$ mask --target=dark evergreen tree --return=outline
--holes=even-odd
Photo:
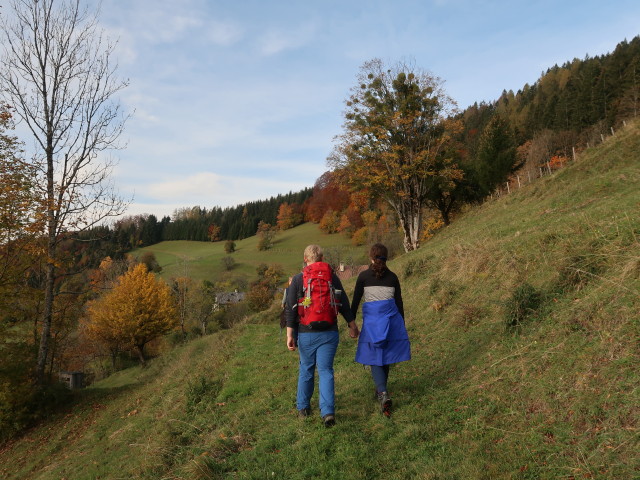
[[[509,125],[502,117],[496,114],[485,128],[481,138],[475,164],[479,193],[483,195],[488,195],[500,184],[506,181],[509,175],[519,167],[516,163],[516,149],[515,140]]]

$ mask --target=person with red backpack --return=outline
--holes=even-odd
[[[333,363],[339,341],[337,315],[341,314],[348,324],[350,338],[358,338],[359,331],[350,308],[349,300],[339,279],[328,264],[324,262],[322,249],[317,245],[308,245],[304,251],[304,267],[302,272],[293,277],[287,291],[285,316],[287,329],[287,346],[290,351],[299,350],[300,364],[297,391],[297,411],[299,417],[308,417],[311,413],[310,401],[314,390],[314,374],[317,366],[319,380],[319,406],[321,416],[326,427],[335,426],[335,396]]]

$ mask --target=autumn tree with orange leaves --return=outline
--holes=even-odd
[[[316,223],[320,223],[323,217],[328,211],[341,212],[350,204],[350,195],[345,185],[341,184],[341,179],[333,172],[326,172],[318,178],[313,188],[313,195],[309,200],[306,207],[306,216],[308,220]]]
[[[433,177],[447,176],[451,174],[451,168],[442,170],[438,166],[448,163],[441,161],[453,136],[460,128],[459,122],[450,119],[456,110],[455,102],[443,92],[441,80],[427,72],[420,71],[407,64],[399,63],[392,67],[386,67],[381,60],[375,59],[364,64],[358,77],[358,82],[346,103],[344,132],[339,138],[328,163],[353,190],[367,190],[388,203],[396,214],[404,235],[404,249],[410,251],[419,247],[423,210],[426,204]]]
[[[221,229],[218,225],[212,224],[208,226],[208,237],[211,242],[215,242],[220,240],[220,233]]]
[[[260,220],[257,230],[256,235],[259,239],[257,246],[258,250],[262,251],[270,249],[273,245],[273,241],[276,234],[276,228],[270,224]]]
[[[298,204],[292,204],[285,202],[280,205],[277,217],[277,226],[278,230],[287,230],[302,223],[303,217],[301,206]]]
[[[179,324],[178,318],[170,287],[146,269],[145,264],[138,264],[120,278],[112,290],[88,305],[88,322],[86,330],[89,337],[107,347],[113,354],[123,348],[132,347],[136,349],[142,365],[147,365],[144,350],[146,344],[176,328]]]

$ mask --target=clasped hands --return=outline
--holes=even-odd
[[[355,321],[351,321],[353,322],[349,322],[348,327],[349,325],[349,336],[352,338],[358,338],[360,332]]]

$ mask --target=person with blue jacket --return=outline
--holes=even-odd
[[[380,410],[387,417],[391,415],[392,401],[387,388],[390,365],[411,359],[409,336],[405,326],[403,302],[399,280],[396,274],[389,270],[386,264],[388,251],[384,245],[377,243],[370,248],[369,256],[371,263],[368,269],[360,273],[357,279],[351,306],[352,315],[355,319],[361,299],[364,299],[362,310],[363,322],[355,357],[355,361],[369,367],[376,387],[376,397],[380,404]]]

